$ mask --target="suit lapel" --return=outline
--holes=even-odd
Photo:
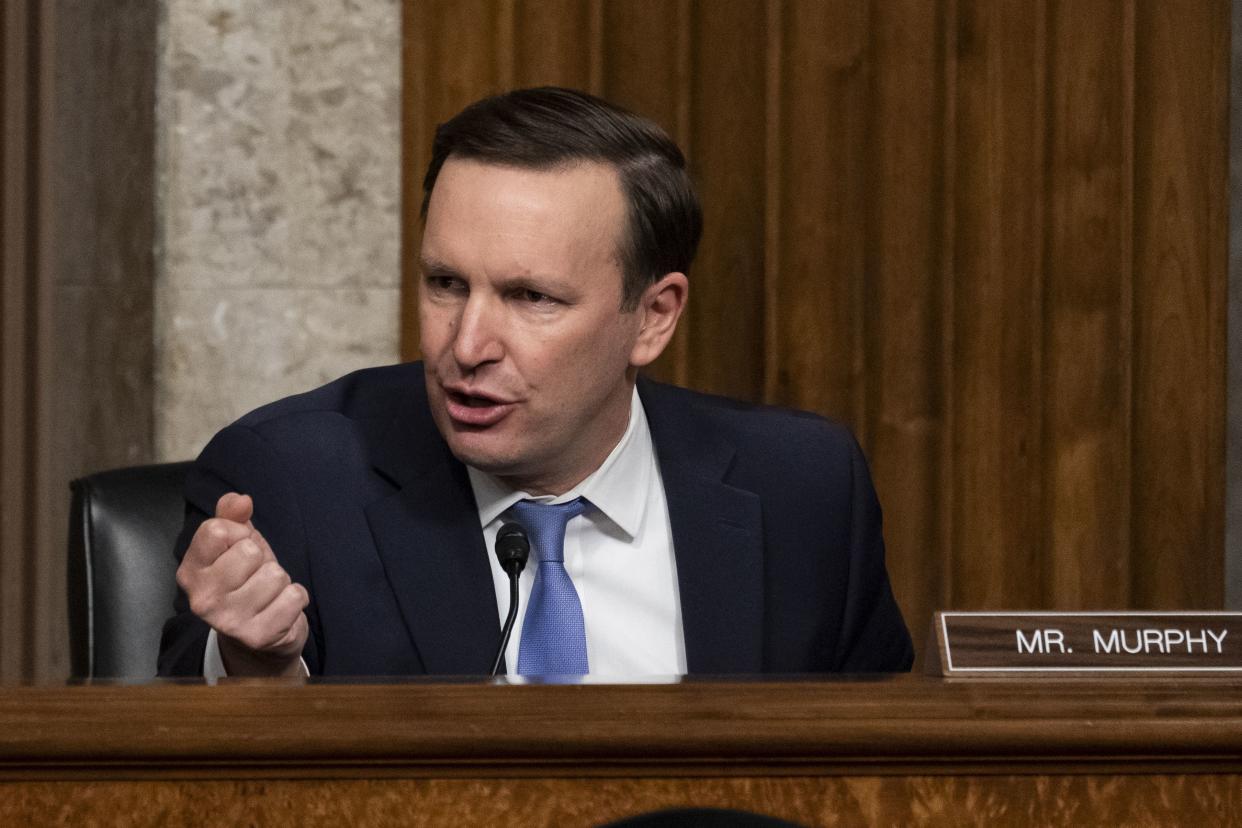
[[[409,410],[396,417],[372,458],[376,469],[400,487],[398,491],[368,506],[366,513],[373,537],[411,640],[427,674],[470,675],[488,672],[498,641],[500,626],[492,577],[474,500],[465,468],[454,459],[437,432],[419,392]]]
[[[763,663],[764,581],[761,503],[757,495],[724,482],[736,451],[686,409],[696,403],[693,397],[675,389],[640,380],[639,389],[649,423],[666,494],[673,537],[689,673],[719,674],[760,672]]]
[[[374,445],[373,460],[376,470],[398,486],[398,490],[366,508],[367,519],[410,638],[427,674],[468,675],[486,673],[498,642],[500,624],[489,563],[466,470],[450,453],[430,418],[421,390],[421,374],[409,405],[393,419],[385,434]],[[688,671],[699,675],[760,672],[763,663],[764,581],[761,503],[757,495],[726,483],[735,450],[687,410],[697,402],[682,391],[640,379],[639,390],[648,418],[668,505],[677,567]]]

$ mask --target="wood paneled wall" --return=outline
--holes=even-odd
[[[68,675],[65,557],[70,478],[101,469],[150,461],[152,448],[155,104],[156,7],[143,0],[6,0],[0,19],[0,110],[3,114],[0,149],[3,208],[0,283],[0,680],[60,679]]]
[[[0,187],[3,203],[0,249],[4,275],[0,287],[0,676],[17,676],[29,669],[32,654],[28,635],[35,609],[26,598],[35,590],[37,564],[27,552],[46,529],[36,505],[40,491],[40,450],[46,442],[46,430],[40,416],[41,362],[48,349],[46,317],[38,309],[46,304],[38,217],[43,207],[39,144],[43,126],[40,120],[43,67],[41,63],[41,17],[36,3],[12,2],[4,5],[0,38],[0,110],[3,119],[0,137]]]
[[[890,570],[917,638],[935,608],[1217,607],[1223,600],[1223,543],[1229,14],[1228,0],[833,0],[625,0],[406,0],[404,353],[418,356],[413,278],[420,182],[435,125],[478,96],[515,86],[562,83],[599,93],[661,122],[686,150],[706,208],[706,231],[681,332],[655,373],[697,388],[819,411],[850,423],[869,456],[885,511]]]

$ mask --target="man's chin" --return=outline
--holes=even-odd
[[[521,458],[514,456],[511,445],[505,450],[506,446],[492,445],[495,441],[487,439],[490,435],[456,433],[448,437],[449,450],[461,463],[497,477],[506,477],[521,473]]]
[[[470,467],[511,483],[539,477],[536,469],[542,465],[532,451],[536,447],[523,439],[521,430],[515,428],[516,421],[509,418],[493,427],[475,428],[459,422],[448,416],[446,411],[440,411],[436,417],[437,425],[451,452],[457,460]]]
[[[487,472],[492,468],[503,468],[511,459],[514,441],[511,435],[506,434],[505,423],[489,426],[476,426],[461,422],[450,416],[442,400],[435,400],[432,408],[433,420],[453,455],[461,462]]]

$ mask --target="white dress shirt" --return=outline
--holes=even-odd
[[[509,598],[508,578],[492,553],[496,536],[510,506],[523,499],[562,504],[582,495],[594,506],[567,524],[565,542],[565,566],[578,591],[583,610],[590,675],[628,678],[685,674],[686,670],[685,646],[672,534],[665,493],[645,412],[635,388],[627,430],[600,467],[571,490],[559,496],[534,496],[511,488],[492,475],[467,466],[489,557],[500,619],[507,617]],[[508,676],[516,676],[523,621],[538,565],[533,556],[519,578],[520,608],[505,655]],[[209,634],[204,661],[204,676],[209,679],[227,676],[219,651],[217,634],[214,628]]]
[[[506,520],[505,511],[523,498],[546,503],[563,503],[582,496],[594,506],[567,524],[565,542],[565,566],[582,601],[589,669],[592,676],[632,677],[683,674],[686,670],[685,647],[672,536],[665,495],[645,412],[635,389],[627,430],[600,467],[575,487],[558,497],[536,496],[514,490],[492,475],[467,467],[487,548],[491,553],[500,527]],[[516,676],[523,620],[538,567],[533,555],[519,578],[520,609],[505,656],[508,675]],[[493,553],[489,555],[500,619],[506,618],[509,601],[508,579]]]

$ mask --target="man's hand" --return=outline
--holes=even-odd
[[[254,504],[249,496],[228,492],[217,501],[215,517],[205,520],[198,528],[177,570],[177,582],[188,596],[192,612],[217,631],[221,655],[229,676],[301,675],[300,655],[309,633],[304,609],[310,601],[306,589],[293,581],[277,561],[267,542],[250,522]]]

